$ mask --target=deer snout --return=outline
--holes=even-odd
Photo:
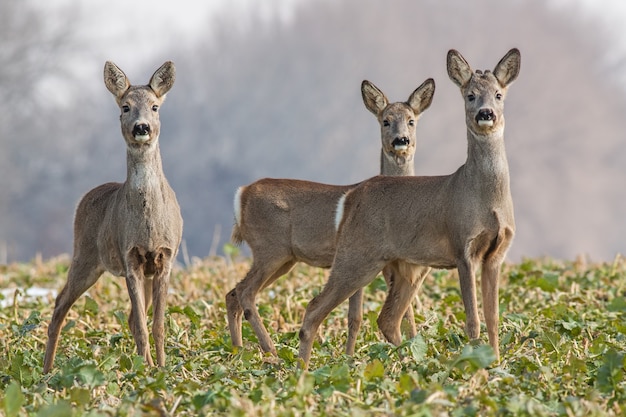
[[[151,129],[149,124],[145,123],[139,123],[135,125],[132,133],[135,139],[136,140],[142,142],[148,140],[150,135]]]
[[[410,139],[408,137],[404,136],[402,137],[397,137],[393,140],[392,145],[393,146],[395,150],[406,150],[408,147],[410,143]]]
[[[496,116],[492,109],[484,108],[479,110],[476,116],[476,121],[479,126],[493,126],[496,120]]]

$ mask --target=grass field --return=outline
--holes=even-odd
[[[396,347],[384,342],[375,321],[385,296],[385,282],[379,277],[366,289],[365,317],[354,357],[344,356],[347,302],[333,312],[323,326],[314,348],[309,373],[297,369],[298,331],[306,305],[324,284],[328,271],[301,266],[259,295],[258,305],[279,352],[278,359],[261,354],[250,327],[244,322],[244,349],[232,349],[225,319],[224,295],[244,276],[250,263],[246,260],[231,262],[221,258],[194,261],[173,273],[166,320],[167,365],[163,368],[148,368],[135,353],[135,346],[126,321],[130,306],[123,279],[106,275],[76,303],[65,322],[54,370],[48,375],[41,374],[47,327],[54,303],[52,296],[29,299],[21,296],[27,289],[39,287],[60,290],[66,279],[68,256],[44,261],[0,266],[0,287],[7,295],[0,312],[0,416],[136,416],[145,415],[320,416],[402,415],[423,416],[626,416],[626,261],[619,256],[611,263],[587,264],[583,261],[528,260],[504,266],[500,294],[502,363],[496,365],[483,328],[481,343],[469,343],[463,332],[464,314],[455,271],[435,271],[427,278],[420,296],[422,306],[417,313],[419,336]]]

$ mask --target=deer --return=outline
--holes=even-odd
[[[149,366],[155,366],[150,352],[147,318],[148,309],[154,300],[152,330],[158,366],[165,366],[164,333],[165,309],[170,276],[182,237],[183,221],[177,199],[164,174],[159,147],[160,122],[159,110],[175,80],[175,65],[169,60],[155,71],[147,85],[131,85],[128,78],[117,65],[107,60],[104,67],[104,84],[114,96],[121,111],[120,119],[122,135],[126,143],[127,157],[127,177],[124,183],[110,182],[99,186],[86,193],[79,203],[75,212],[73,254],[66,283],[57,297],[50,324],[43,368],[45,374],[52,368],[57,348],[61,325],[74,302],[93,285],[105,271],[125,278],[131,304],[128,323],[136,345],[138,355],[143,357]]]
[[[251,250],[253,260],[249,273],[226,295],[227,317],[232,346],[243,347],[242,332],[242,315],[250,323],[264,352],[276,355],[276,349],[262,321],[255,304],[257,294],[287,273],[299,262],[322,268],[330,268],[335,254],[335,235],[334,218],[337,201],[355,185],[333,185],[301,180],[264,178],[246,186],[239,187],[235,194],[234,205],[235,219],[231,239],[237,246],[246,241]],[[435,88],[434,80],[428,78],[411,94],[406,102],[390,103],[386,96],[372,83],[366,80],[362,82],[361,92],[366,108],[376,116],[380,124],[382,145],[380,163],[380,170],[383,175],[414,175],[413,161],[416,143],[416,125],[421,115],[431,104]],[[348,322],[349,333],[346,345],[346,353],[353,356],[357,334],[362,320],[363,293],[359,292],[349,303]],[[384,270],[385,280],[393,280],[399,272],[395,264]],[[409,321],[409,333],[416,334],[413,314],[406,314]],[[425,276],[428,271],[416,268],[408,272]]]
[[[299,350],[300,366],[308,370],[313,343],[322,322],[335,307],[373,280],[378,272],[392,261],[441,269],[457,269],[464,308],[466,313],[465,332],[472,339],[479,339],[480,323],[477,307],[475,275],[478,267],[482,267],[481,285],[483,309],[490,344],[499,362],[498,313],[499,273],[515,231],[514,213],[504,138],[504,100],[509,86],[519,75],[521,57],[519,49],[514,48],[507,52],[492,71],[474,71],[458,51],[450,50],[447,55],[447,71],[450,78],[459,88],[464,99],[468,149],[466,162],[451,175],[395,177],[377,176],[364,181],[347,192],[337,203],[336,222],[336,252],[327,282],[322,290],[307,306],[299,334],[300,344]],[[418,286],[415,280],[396,279],[379,314],[386,317],[379,329],[392,344],[400,345],[400,320]]]

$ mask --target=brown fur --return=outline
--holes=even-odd
[[[169,278],[182,236],[182,218],[177,200],[163,173],[158,141],[160,130],[158,110],[175,80],[175,69],[173,63],[167,62],[156,71],[147,86],[132,86],[123,72],[114,63],[106,62],[104,70],[105,85],[114,96],[122,112],[120,117],[122,133],[127,147],[127,180],[123,183],[108,183],[92,189],[82,199],[77,207],[74,224],[74,252],[66,284],[57,297],[53,314],[48,330],[48,340],[43,370],[46,374],[53,366],[61,325],[74,302],[95,283],[105,270],[115,275],[125,276],[131,303],[129,325],[137,346],[138,354],[144,357],[148,364],[154,364],[150,353],[146,314],[154,298],[153,332],[158,366],[165,365],[164,340],[164,318]]]
[[[467,161],[452,175],[433,177],[375,177],[352,189],[337,207],[341,215],[337,236],[336,253],[328,282],[320,294],[308,304],[300,334],[300,356],[304,367],[308,367],[314,338],[323,320],[336,306],[373,280],[379,270],[390,263],[400,261],[415,265],[458,269],[462,297],[466,313],[466,332],[471,339],[479,338],[479,320],[476,303],[475,271],[481,264],[483,306],[490,343],[499,359],[498,327],[498,284],[500,268],[513,237],[515,228],[512,198],[510,192],[508,166],[504,145],[504,129],[503,102],[508,87],[518,76],[520,65],[520,52],[513,48],[500,61],[493,72],[473,73],[464,58],[453,49],[448,53],[447,66],[449,76],[460,88],[465,104],[468,146]],[[385,320],[380,323],[381,330],[392,343],[400,344],[399,324],[403,313],[403,305],[411,300],[405,295],[415,292],[415,283],[405,279],[396,279],[384,306]],[[478,123],[479,119],[493,119],[492,125]]]
[[[255,301],[257,293],[291,270],[297,262],[304,262],[310,265],[326,268],[330,268],[335,252],[335,235],[334,220],[337,201],[355,185],[337,186],[297,180],[281,179],[263,179],[237,190],[235,201],[236,222],[232,234],[233,242],[247,241],[253,255],[253,263],[245,278],[226,295],[227,315],[232,342],[235,347],[243,344],[241,332],[242,314],[249,321],[256,334],[263,351],[275,353],[275,348],[256,308]],[[415,129],[419,115],[430,106],[434,92],[434,83],[430,78],[414,91],[407,102],[389,104],[387,98],[371,82],[365,81],[361,84],[365,106],[376,115],[381,125],[382,155],[381,170],[383,174],[413,175],[412,161],[415,148]],[[348,343],[345,350],[351,354],[354,350],[354,343],[362,318],[362,293],[358,293],[350,302]],[[397,159],[391,143],[398,137],[409,139],[409,145]],[[387,275],[394,277],[391,269]]]

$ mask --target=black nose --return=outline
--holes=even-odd
[[[492,121],[496,119],[496,117],[494,113],[491,109],[480,109],[476,117],[476,121]]]
[[[406,137],[397,137],[393,140],[392,145],[393,146],[405,146],[409,145],[410,141],[410,139]]]
[[[142,123],[144,124],[138,124],[134,126],[133,133],[134,136],[141,136],[148,135],[150,132],[150,127],[148,124]]]

